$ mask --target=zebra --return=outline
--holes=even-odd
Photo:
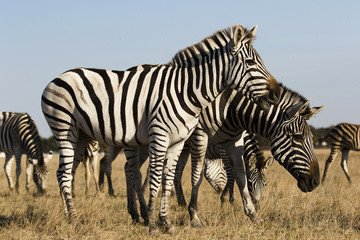
[[[96,141],[92,140],[84,152],[82,156],[76,157],[74,158],[74,162],[72,170],[72,196],[75,197],[74,190],[74,181],[75,173],[77,168],[80,163],[79,159],[81,159],[83,163],[85,170],[85,176],[86,190],[85,192],[86,196],[89,196],[90,174],[91,176],[90,167],[90,163],[92,168],[93,174],[94,184],[95,182],[96,194],[97,194],[99,190],[99,160],[98,156],[100,148],[99,143]]]
[[[331,129],[329,134],[324,138],[330,137],[331,152],[325,164],[322,180],[322,183],[324,183],[326,178],[327,172],[331,164],[336,157],[340,150],[342,154],[341,166],[346,176],[348,181],[351,182],[351,179],[349,175],[348,170],[347,163],[350,150],[354,150],[359,151],[360,149],[360,125],[348,123],[340,123]]]
[[[42,95],[42,110],[59,148],[59,165],[57,176],[61,194],[67,214],[70,218],[77,217],[71,194],[71,187],[73,158],[77,151],[83,152],[91,139],[97,140],[103,146],[106,155],[106,146],[135,148],[149,143],[150,167],[150,193],[147,214],[150,232],[158,232],[155,217],[155,202],[160,185],[163,184],[159,215],[161,222],[169,234],[176,231],[170,220],[169,207],[169,195],[174,176],[176,162],[186,139],[192,134],[198,122],[198,117],[202,109],[208,105],[228,86],[240,91],[263,107],[268,108],[270,103],[277,101],[278,85],[274,77],[269,73],[260,57],[252,45],[258,27],[248,30],[239,24],[219,31],[196,44],[179,51],[168,64],[148,65],[137,66],[124,71],[84,68],[68,70],[50,82],[45,88]],[[138,164],[129,161],[130,167],[134,167],[135,179],[139,178]]]
[[[46,189],[46,181],[48,174],[47,163],[52,157],[52,153],[45,159],[43,155],[42,146],[37,127],[34,121],[27,113],[7,112],[0,112],[0,151],[5,153],[5,162],[4,167],[10,191],[14,191],[14,184],[11,175],[11,168],[13,161],[15,155],[16,167],[16,180],[15,189],[18,194],[19,190],[19,179],[21,172],[21,158],[22,154],[27,154],[26,165],[26,189],[29,193],[30,176],[31,172],[31,164],[34,164],[33,175],[33,180],[35,183],[39,194],[44,194]]]
[[[233,190],[234,178],[231,169],[228,157],[222,148],[220,144],[212,144],[208,145],[204,161],[204,174],[205,178],[217,193],[221,194],[221,202],[225,200],[225,195],[229,189],[229,201],[233,203]],[[254,177],[248,179],[248,187],[253,186],[253,183],[249,180],[257,181],[260,176],[256,173],[252,174],[250,170],[254,171],[258,168],[254,168],[249,164],[256,165],[256,161],[262,161],[266,162],[258,146],[258,143],[254,134],[244,131],[239,134],[239,138],[234,140],[236,148],[239,148],[241,153],[238,157],[243,158],[247,176],[251,175]],[[188,156],[179,159],[176,169],[176,172],[174,182],[178,204],[181,206],[187,206],[183,192],[181,182],[183,171],[188,160]],[[249,190],[251,196],[255,195],[250,190]],[[244,140],[246,144],[244,146]],[[255,188],[251,189],[255,191]]]
[[[201,116],[199,122],[201,127],[195,130],[196,134],[201,137],[208,135],[209,140],[209,144],[220,143],[226,154],[230,160],[233,173],[241,194],[246,215],[250,217],[254,222],[258,219],[246,186],[245,171],[242,162],[237,160],[239,155],[241,155],[241,149],[236,148],[234,139],[244,130],[251,132],[264,137],[271,141],[271,151],[274,158],[297,180],[299,189],[304,192],[309,192],[315,189],[319,184],[320,176],[318,162],[314,152],[312,134],[306,120],[312,117],[325,107],[309,107],[309,102],[299,94],[279,84],[280,90],[279,99],[279,103],[271,106],[268,111],[264,111],[255,103],[239,92],[229,89],[218,96],[214,102],[203,112],[206,116]],[[193,226],[203,226],[197,214],[197,197],[202,175],[203,162],[197,158],[192,157],[192,189],[191,198],[188,208]]]
[[[260,199],[262,190],[266,183],[265,170],[271,166],[274,159],[271,157],[265,159],[263,152],[259,148],[255,135],[244,131],[243,137],[239,139],[237,145],[244,148],[243,160],[246,170],[247,184],[251,198],[253,203],[257,204]],[[234,178],[226,154],[220,145],[214,144],[213,147],[209,146],[207,152],[204,162],[204,174],[205,178],[214,189],[221,195],[220,199],[222,203],[224,202],[226,193],[229,192],[229,202],[234,203],[233,189],[234,185]],[[223,159],[226,161],[224,166]]]

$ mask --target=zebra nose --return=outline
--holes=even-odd
[[[319,184],[320,183],[319,178],[315,177],[314,176],[310,183],[310,185],[311,189],[315,189]]]

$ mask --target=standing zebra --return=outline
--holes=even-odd
[[[331,129],[330,133],[324,138],[330,137],[331,152],[325,164],[322,182],[325,182],[326,175],[329,168],[331,164],[336,157],[340,150],[342,154],[341,166],[349,182],[351,182],[351,179],[348,173],[347,163],[348,159],[349,151],[352,150],[360,151],[360,125],[353,124],[349,123],[340,123]]]
[[[26,164],[27,166],[26,188],[29,192],[29,177],[30,179],[29,163],[34,164],[33,175],[33,179],[40,194],[44,193],[46,186],[46,181],[48,173],[46,162],[44,159],[41,142],[36,125],[33,119],[26,113],[4,112],[0,112],[0,151],[5,152],[5,162],[4,167],[10,190],[14,189],[13,181],[11,175],[11,166],[13,162],[13,157],[15,154],[16,166],[16,179],[15,190],[18,192],[19,184],[19,177],[21,173],[21,157],[24,152],[27,156]]]
[[[71,194],[71,187],[73,158],[77,151],[83,152],[91,139],[95,139],[103,146],[106,155],[106,146],[129,148],[149,144],[150,166],[150,194],[148,207],[149,231],[157,231],[155,216],[155,204],[160,185],[162,184],[162,192],[159,217],[167,232],[171,233],[175,231],[169,217],[169,195],[172,185],[177,160],[185,141],[192,133],[198,122],[198,117],[202,109],[209,105],[227,86],[239,90],[264,107],[268,107],[266,100],[277,101],[277,82],[268,71],[260,57],[252,45],[257,27],[249,31],[240,24],[220,31],[198,43],[178,52],[169,64],[143,65],[124,71],[82,68],[70,70],[62,74],[47,85],[42,96],[42,110],[59,146],[59,167],[57,174],[61,195],[70,217],[77,216]],[[139,178],[138,164],[129,161],[129,166],[134,168],[135,179]],[[141,190],[141,185],[136,187]]]
[[[297,180],[299,189],[304,192],[309,192],[316,188],[320,181],[319,166],[314,152],[312,134],[306,120],[318,113],[324,107],[309,107],[309,102],[299,94],[288,89],[280,84],[280,92],[279,103],[271,106],[268,111],[264,111],[255,103],[250,100],[241,93],[230,89],[225,90],[207,109],[203,111],[199,122],[201,127],[195,130],[196,135],[200,138],[207,135],[209,138],[209,144],[220,143],[231,163],[231,167],[242,197],[245,213],[252,219],[256,219],[256,213],[250,198],[246,184],[246,176],[242,161],[238,161],[241,154],[241,149],[235,146],[237,136],[244,130],[251,132],[264,137],[271,141],[271,151],[274,158]],[[192,190],[191,199],[188,208],[191,220],[194,221],[195,227],[201,225],[197,213],[197,197],[202,175],[203,162],[200,158],[192,157]],[[199,151],[205,147],[198,144]]]

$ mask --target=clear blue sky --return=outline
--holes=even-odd
[[[311,99],[311,106],[327,105],[325,109],[308,123],[316,127],[327,127],[344,121],[360,124],[359,98],[360,88],[360,75],[357,75],[360,67],[360,1],[203,1],[79,1],[0,1],[0,111],[28,112],[37,122],[41,137],[49,137],[51,133],[41,112],[40,101],[42,92],[47,83],[64,71],[76,67],[91,67],[121,70],[136,65],[146,63],[167,63],[177,51],[195,43],[219,30],[235,24],[240,24],[250,28],[258,24],[257,36],[254,45],[270,71],[279,82]]]

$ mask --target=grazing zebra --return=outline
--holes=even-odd
[[[11,168],[13,161],[13,156],[15,156],[16,166],[16,180],[15,189],[18,193],[19,183],[19,177],[21,173],[21,158],[22,154],[27,154],[26,166],[27,164],[26,171],[27,176],[26,179],[26,190],[29,191],[29,182],[31,169],[29,163],[34,164],[33,175],[33,179],[40,194],[44,194],[46,187],[46,180],[48,175],[47,162],[50,158],[44,158],[42,148],[42,146],[38,130],[34,121],[27,113],[1,112],[0,115],[0,151],[5,153],[5,163],[4,168],[11,192],[14,188],[14,184],[11,175]]]
[[[89,194],[90,176],[91,174],[90,169],[90,165],[91,165],[93,173],[93,177],[97,194],[99,190],[99,161],[98,156],[100,148],[98,141],[92,140],[86,149],[83,154],[77,157],[74,157],[74,162],[72,172],[72,193],[73,197],[75,197],[74,190],[74,183],[75,173],[77,168],[80,163],[81,162],[77,160],[82,160],[85,170],[85,177],[86,189],[85,193],[87,197]]]
[[[349,182],[351,182],[351,179],[349,175],[348,170],[347,164],[349,152],[350,150],[354,150],[359,151],[360,149],[360,125],[353,124],[349,123],[341,123],[333,127],[330,132],[325,138],[330,137],[331,152],[325,164],[322,182],[325,182],[326,175],[329,168],[331,164],[336,157],[340,150],[342,154],[341,166]]]
[[[204,175],[212,187],[219,193],[221,193],[221,199],[223,203],[223,201],[227,190],[230,190],[230,194],[229,201],[232,202],[233,200],[233,190],[234,178],[231,169],[228,157],[226,155],[220,144],[211,144],[213,145],[208,145],[204,161]],[[261,153],[259,149],[254,135],[245,131],[239,134],[239,138],[233,140],[235,141],[234,145],[239,149],[241,154],[238,157],[242,158],[244,153],[244,148],[246,148],[245,164],[247,176],[251,173],[249,172],[250,166],[248,166],[250,159],[253,155],[257,153],[260,158]],[[185,199],[182,188],[181,182],[183,171],[188,159],[187,155],[181,158],[180,158],[177,165],[174,183],[176,190],[177,199],[180,206],[187,206]],[[244,137],[247,139],[245,147],[244,145]],[[203,113],[200,117],[204,117]],[[255,152],[259,150],[259,153]]]
[[[298,182],[298,186],[302,192],[310,192],[318,186],[320,177],[318,163],[314,152],[313,145],[312,134],[306,120],[318,113],[325,106],[309,108],[309,102],[299,94],[288,89],[280,84],[280,92],[279,103],[271,106],[268,111],[264,111],[255,103],[245,97],[242,93],[229,89],[218,96],[214,102],[203,112],[204,116],[201,116],[199,122],[202,129],[197,128],[195,131],[198,136],[202,136],[208,135],[209,139],[209,144],[220,143],[231,163],[230,165],[241,194],[244,206],[245,212],[251,219],[256,220],[256,215],[248,191],[246,184],[246,176],[242,161],[238,160],[241,153],[241,149],[236,147],[234,141],[243,130],[246,130],[271,140],[271,151],[273,156],[281,165],[287,169]],[[198,221],[197,210],[197,196],[202,174],[203,161],[192,157],[192,190],[191,199],[188,208],[194,226],[201,226],[201,221]]]
[[[261,194],[263,188],[266,184],[265,170],[273,163],[273,158],[270,157],[266,159],[260,150],[255,135],[244,131],[244,136],[238,140],[238,146],[243,146],[244,150],[243,160],[246,168],[247,183],[250,195],[253,203],[257,203],[259,201]],[[221,194],[221,202],[224,202],[225,195],[229,190],[229,200],[232,204],[234,200],[233,194],[234,178],[229,164],[224,165],[222,158],[228,163],[228,160],[226,155],[219,145],[212,145],[217,147],[211,149],[209,155],[209,146],[204,163],[204,174],[205,178],[216,191]]]
[[[266,68],[260,57],[252,45],[257,27],[249,30],[238,25],[220,31],[198,43],[178,52],[169,64],[149,65],[142,65],[123,71],[84,68],[72,69],[62,74],[47,85],[42,96],[42,110],[53,133],[59,149],[59,167],[57,174],[60,190],[69,217],[75,217],[76,213],[71,194],[71,187],[73,158],[77,151],[83,152],[91,139],[95,139],[103,146],[106,155],[106,146],[134,148],[138,146],[149,144],[150,166],[150,194],[148,208],[148,216],[143,216],[149,219],[149,232],[157,231],[155,216],[155,204],[160,185],[162,184],[162,192],[159,217],[167,232],[171,233],[175,231],[169,217],[169,195],[172,185],[177,160],[186,139],[191,135],[197,124],[200,111],[207,106],[228,86],[240,91],[265,108],[269,107],[268,101],[273,102],[277,100],[278,84]],[[130,167],[134,168],[134,179],[138,179],[138,164],[128,160]]]

